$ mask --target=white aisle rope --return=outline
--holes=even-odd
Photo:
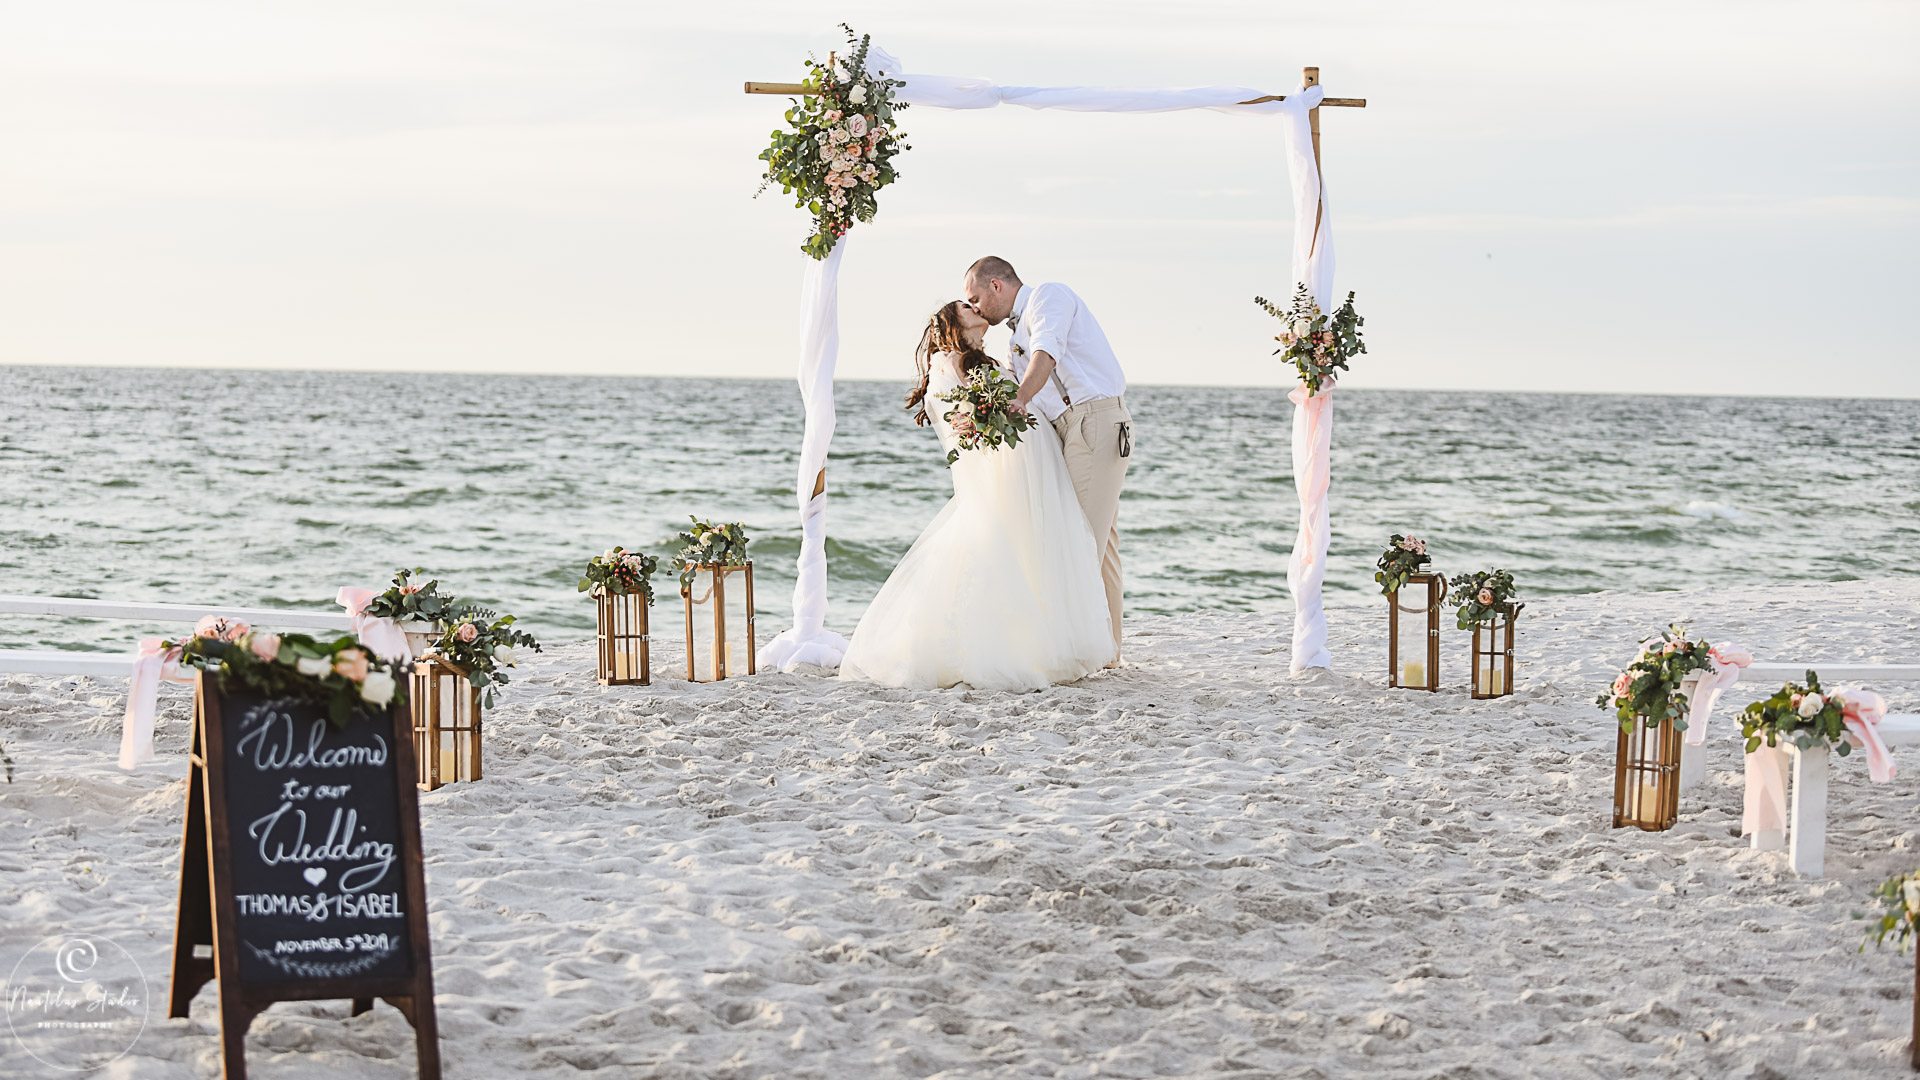
[[[1148,113],[1203,109],[1248,116],[1278,116],[1282,120],[1295,212],[1292,276],[1330,313],[1334,264],[1330,217],[1311,143],[1308,112],[1324,98],[1321,86],[1297,89],[1281,101],[1239,104],[1265,95],[1251,87],[1134,88],[1091,86],[1035,87],[1001,85],[979,78],[907,74],[898,59],[872,46],[867,61],[872,71],[903,81],[895,100],[913,106],[959,110],[1014,105],[1030,108],[1093,112]],[[799,379],[806,406],[806,425],[798,477],[803,539],[794,594],[794,626],[776,637],[764,653],[769,667],[785,671],[803,664],[837,667],[846,647],[844,637],[825,629],[824,495],[812,494],[831,439],[834,420],[832,375],[837,354],[837,280],[844,235],[826,260],[809,260],[803,291],[802,340]],[[1302,521],[1288,569],[1295,606],[1291,671],[1331,666],[1321,593],[1330,534],[1327,496],[1332,416],[1328,385],[1321,394],[1306,400],[1303,387],[1295,389],[1293,463]]]

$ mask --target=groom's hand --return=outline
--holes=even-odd
[[[1013,404],[1020,412],[1027,412],[1026,407],[1047,382],[1055,367],[1055,359],[1046,350],[1035,350],[1022,380]]]

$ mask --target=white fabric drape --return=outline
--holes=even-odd
[[[907,73],[897,58],[874,46],[867,55],[868,70],[903,81],[895,100],[914,106],[947,109],[984,109],[1006,104],[1029,108],[1095,112],[1146,113],[1206,109],[1238,115],[1281,117],[1295,212],[1295,238],[1291,269],[1296,283],[1306,283],[1323,310],[1331,310],[1333,262],[1330,219],[1312,146],[1307,114],[1324,96],[1319,86],[1294,90],[1284,101],[1238,104],[1264,95],[1261,90],[1237,86],[1142,88],[1087,86],[1039,87],[999,85],[985,79]],[[802,662],[836,667],[845,651],[845,639],[825,629],[824,495],[811,497],[818,472],[823,467],[834,424],[832,376],[837,354],[837,280],[844,236],[826,260],[808,260],[803,297],[800,384],[808,413],[797,482],[803,537],[794,596],[794,626],[774,639],[765,652],[768,666],[785,671]],[[1329,386],[1308,400],[1303,387],[1295,392],[1293,464],[1302,518],[1289,567],[1289,581],[1296,607],[1291,670],[1331,665],[1321,596],[1330,531],[1327,497],[1332,413]]]
[[[824,260],[806,259],[801,298],[801,353],[798,379],[806,418],[795,490],[803,530],[793,595],[794,625],[773,638],[764,652],[767,667],[789,672],[803,664],[838,668],[847,646],[844,636],[826,629],[825,491],[814,494],[819,473],[824,468],[836,422],[833,387],[838,347],[838,275],[847,240],[843,235]]]

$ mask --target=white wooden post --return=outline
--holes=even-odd
[[[1787,846],[1786,838],[1787,832],[1784,827],[1780,829],[1757,830],[1752,834],[1750,843],[1751,849],[1765,851],[1781,850]],[[1779,759],[1780,776],[1777,782],[1784,787],[1788,780],[1787,765],[1784,759]],[[1747,768],[1765,767],[1763,763],[1767,759],[1749,757],[1746,762]]]
[[[1826,826],[1827,794],[1830,749],[1824,744],[1809,749],[1795,751],[1794,777],[1790,821],[1790,866],[1796,873],[1809,877],[1821,877],[1823,870]]]

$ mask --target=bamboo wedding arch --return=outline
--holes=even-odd
[[[895,99],[907,105],[947,109],[977,109],[1009,104],[1038,109],[1139,113],[1205,109],[1239,115],[1281,117],[1296,221],[1291,266],[1294,284],[1306,286],[1323,311],[1332,311],[1333,251],[1331,221],[1321,174],[1320,107],[1365,108],[1366,99],[1325,97],[1318,67],[1304,67],[1299,88],[1288,94],[1272,94],[1237,86],[1175,88],[1053,87],[1002,86],[983,79],[906,73],[896,59],[874,46],[868,53],[869,69],[901,83]],[[799,381],[806,417],[795,490],[803,533],[794,593],[794,623],[769,643],[764,657],[769,668],[789,671],[802,664],[837,668],[846,648],[845,638],[823,626],[827,604],[825,544],[826,459],[834,428],[833,377],[838,348],[838,268],[847,244],[843,235],[825,259],[808,259],[803,278]],[[1332,383],[1311,396],[1301,384],[1293,390],[1292,468],[1302,511],[1287,575],[1295,609],[1290,669],[1331,666],[1321,594],[1330,535],[1328,502]],[[747,81],[745,93],[802,97],[818,92],[802,83]]]

